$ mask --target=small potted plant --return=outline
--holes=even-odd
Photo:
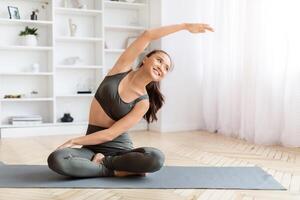
[[[39,29],[35,28],[30,28],[27,26],[26,26],[24,31],[22,31],[19,33],[19,37],[20,35],[22,39],[22,44],[26,46],[37,46],[37,37],[38,35],[37,30]]]

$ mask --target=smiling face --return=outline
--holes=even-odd
[[[155,81],[161,81],[168,73],[171,69],[171,60],[169,56],[166,53],[159,51],[150,55],[148,58],[146,55],[143,61],[143,67],[145,67],[145,69],[151,76],[154,82]]]

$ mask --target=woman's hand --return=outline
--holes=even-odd
[[[69,147],[72,147],[76,145],[76,143],[75,145],[72,139],[70,140],[69,140],[60,146],[55,150],[57,150]]]
[[[203,33],[207,31],[209,31],[214,32],[213,28],[211,28],[208,24],[194,23],[186,23],[185,25],[187,30],[192,33]]]

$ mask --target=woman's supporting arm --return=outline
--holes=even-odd
[[[149,103],[147,100],[143,100],[139,102],[138,102],[130,112],[122,118],[114,123],[110,128],[95,132],[91,134],[71,139],[66,142],[62,145],[58,147],[58,149],[75,146],[76,145],[94,145],[104,143],[112,140],[132,127],[140,121],[146,113],[149,108]]]
[[[94,133],[87,135],[75,138],[73,138],[67,141],[63,144],[58,147],[57,148],[57,149],[61,149],[78,145],[92,145],[104,143],[110,141],[111,141],[111,137],[110,137],[108,129],[103,129],[105,130],[98,131]]]
[[[111,139],[109,133],[109,129],[103,129],[105,130],[98,131],[94,133],[87,135],[71,139],[73,144],[76,145],[94,145],[103,143],[107,142],[112,140]]]

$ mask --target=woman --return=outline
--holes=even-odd
[[[158,28],[145,31],[124,51],[115,64],[101,83],[91,104],[88,129],[85,136],[74,138],[69,140],[60,146],[48,156],[48,167],[59,174],[74,177],[120,176],[139,175],[144,175],[149,172],[154,172],[158,170],[163,166],[164,160],[164,154],[156,148],[148,147],[133,148],[131,139],[126,131],[137,123],[144,117],[148,123],[152,122],[157,119],[156,114],[163,104],[164,99],[159,89],[159,82],[172,70],[172,64],[170,56],[165,52],[161,50],[155,50],[146,55],[143,59],[137,70],[133,71],[131,66],[140,53],[142,53],[151,41],[181,30],[187,30],[192,33],[200,33],[213,30],[209,25],[196,23],[182,23],[184,24],[172,25]],[[80,148],[71,148],[76,145],[84,145]]]

